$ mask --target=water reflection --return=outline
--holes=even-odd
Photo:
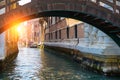
[[[5,71],[0,74],[0,80],[120,80],[120,78],[110,77],[106,77],[102,75],[98,74],[85,70],[84,69],[80,67],[80,65],[71,60],[66,58],[66,57],[55,54],[56,52],[49,51],[45,51],[34,48],[21,48],[18,56],[15,61],[14,61],[11,63],[10,64]]]

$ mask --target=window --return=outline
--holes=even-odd
[[[53,36],[51,32],[51,41],[53,38]]]
[[[47,40],[47,34],[45,34],[45,40]]]
[[[67,33],[66,31],[67,35],[67,38],[69,38],[69,27],[67,27]]]
[[[34,36],[36,37],[36,32],[34,32]]]
[[[75,25],[74,30],[75,34],[75,38],[77,38],[78,34],[77,36],[77,25]]]
[[[50,39],[50,32],[49,34],[49,41]]]
[[[55,39],[57,39],[57,31],[55,31]]]
[[[59,39],[61,39],[61,30],[59,30]]]

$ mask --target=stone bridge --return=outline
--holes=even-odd
[[[39,17],[45,17],[54,16],[67,17],[77,19],[83,21],[92,25],[96,27],[104,32],[108,35],[120,46],[120,1],[118,0],[33,0],[29,3],[24,5],[5,13],[5,14],[0,15],[0,33],[4,32],[7,29],[16,24],[24,21],[27,20]],[[7,5],[3,5],[1,8],[6,6]],[[11,4],[6,4],[9,5]],[[17,1],[19,0],[15,0]]]

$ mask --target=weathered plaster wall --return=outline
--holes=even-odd
[[[3,59],[5,56],[5,33],[1,33],[3,34],[0,34],[0,59]]]

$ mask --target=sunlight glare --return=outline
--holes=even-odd
[[[17,29],[18,32],[21,32],[22,31],[20,26],[18,26]]]
[[[17,24],[14,26],[16,29],[17,33],[19,33],[19,35],[22,31],[21,24]]]

